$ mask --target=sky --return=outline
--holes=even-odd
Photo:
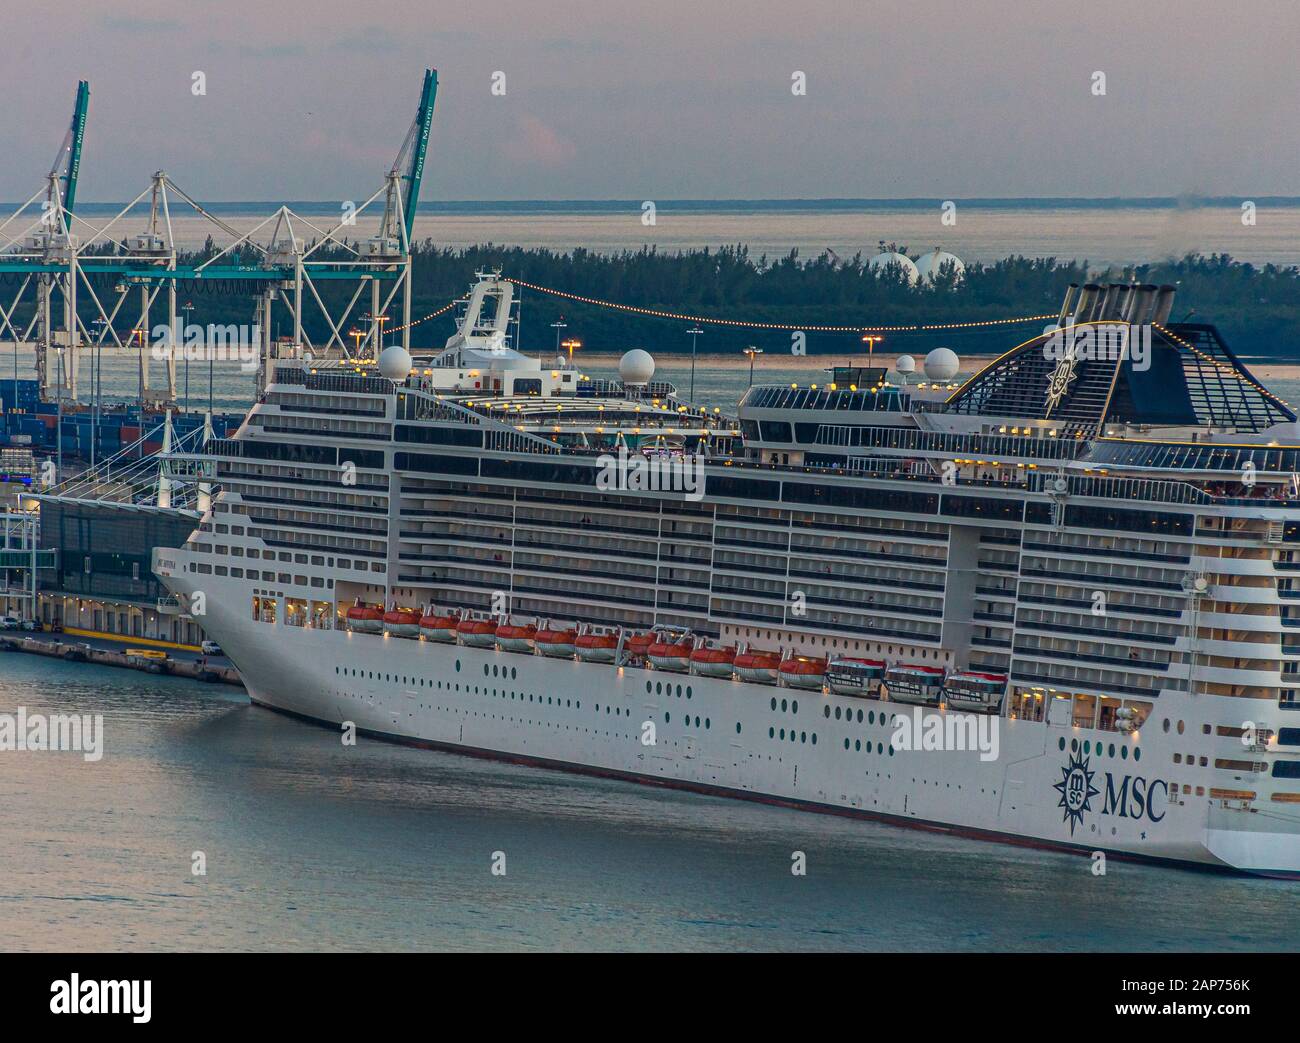
[[[378,188],[415,112],[423,69],[436,66],[440,80],[423,199],[910,198],[1300,195],[1300,66],[1292,54],[1300,35],[1300,6],[1293,0],[1091,0],[1086,4],[1027,0],[738,0],[710,3],[699,0],[500,0],[452,4],[415,0],[114,0],[59,7],[57,37],[29,4],[1,0],[0,69],[6,161],[0,167],[0,200],[21,201],[38,189],[65,133],[78,77],[90,80],[92,95],[79,198],[107,202],[132,198],[160,168],[196,199],[269,201],[354,199]],[[806,94],[792,91],[797,72],[806,77]],[[193,91],[196,71],[205,79],[205,94]]]

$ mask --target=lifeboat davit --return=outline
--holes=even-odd
[[[498,627],[495,634],[497,645],[504,651],[531,652],[537,629],[535,625],[527,625],[523,626],[503,624]]]
[[[536,631],[535,640],[536,648],[544,655],[549,657],[564,658],[572,657],[575,652],[575,646],[578,635],[575,630],[560,630],[545,629]]]
[[[781,660],[778,654],[760,651],[749,651],[736,654],[733,663],[735,673],[743,680],[753,683],[768,684],[776,683]]]
[[[781,662],[779,669],[780,675],[787,686],[819,691],[824,686],[827,663],[826,659],[801,656],[796,656]]]
[[[457,627],[460,621],[459,617],[454,615],[444,615],[431,614],[421,617],[419,623],[419,632],[427,640],[449,643],[456,641]]]
[[[379,633],[383,631],[384,613],[378,606],[360,604],[350,607],[347,611],[347,624],[350,630],[361,633]]]
[[[732,674],[737,652],[735,645],[730,647],[702,648],[696,649],[689,658],[694,672],[702,676],[730,678]]]
[[[690,666],[693,643],[689,640],[675,641],[659,641],[650,644],[645,656],[656,669],[678,672],[686,672]]]
[[[473,647],[490,648],[495,646],[496,635],[498,628],[498,623],[493,620],[482,620],[466,619],[459,622],[457,626],[457,633],[461,641],[465,645]]]
[[[589,633],[576,636],[575,649],[578,658],[583,662],[606,663],[614,663],[618,641],[614,635]]]

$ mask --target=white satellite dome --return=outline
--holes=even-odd
[[[868,266],[869,270],[878,271],[896,265],[901,268],[909,284],[914,285],[918,282],[920,277],[916,264],[903,253],[891,251],[885,251],[870,259]]]
[[[382,351],[378,359],[378,369],[383,376],[394,381],[405,380],[412,368],[413,364],[412,356],[407,350],[398,345],[391,345]]]
[[[960,361],[958,355],[950,349],[942,347],[932,350],[926,357],[924,363],[925,376],[933,382],[944,383],[952,380],[958,374],[960,367]]]
[[[910,355],[900,355],[895,362],[895,368],[898,373],[903,374],[911,374],[915,372],[916,368],[916,363],[914,357]]]
[[[655,371],[655,361],[649,353],[642,349],[631,349],[622,356],[619,365],[619,372],[620,378],[624,384],[645,384],[649,382]]]
[[[915,261],[920,280],[932,280],[938,277],[945,266],[952,265],[954,274],[960,278],[964,273],[964,264],[958,257],[935,246],[933,250],[922,255]]]

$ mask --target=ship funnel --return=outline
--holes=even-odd
[[[1162,285],[1156,292],[1153,314],[1150,320],[1153,324],[1166,325],[1170,318],[1176,292],[1176,287],[1171,285]]]
[[[1090,321],[1094,312],[1100,288],[1097,284],[1088,283],[1084,285],[1080,293],[1077,306],[1075,310],[1075,323],[1081,323]]]
[[[1115,321],[1122,321],[1127,312],[1129,300],[1131,296],[1133,288],[1130,284],[1114,284],[1113,293],[1107,315],[1108,319]]]
[[[1071,283],[1067,288],[1062,305],[1058,322],[1059,326],[1064,327],[1072,312],[1071,310],[1075,302],[1080,287],[1075,283]]]
[[[1128,311],[1127,320],[1130,324],[1143,325],[1150,322],[1156,293],[1157,287],[1151,284],[1144,284],[1133,289],[1131,305]]]
[[[1093,319],[1099,321],[1105,320],[1111,317],[1117,284],[1111,283],[1102,288],[1099,300],[1095,308]]]

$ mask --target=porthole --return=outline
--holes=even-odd
[[[1141,752],[1140,747],[1134,747],[1133,753],[1133,757],[1135,761],[1140,761],[1141,756]]]
[[[1064,752],[1065,746],[1065,737],[1058,738],[1058,749]]]

